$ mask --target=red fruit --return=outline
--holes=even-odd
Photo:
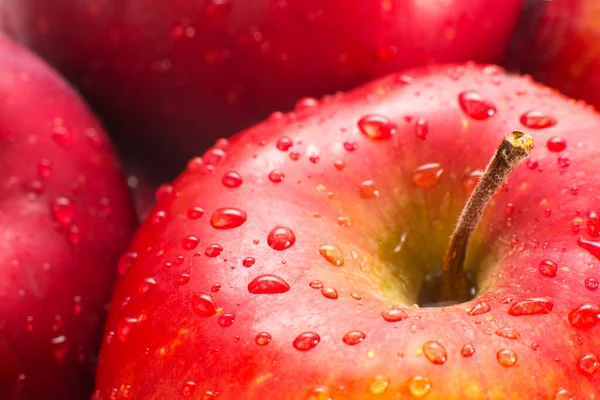
[[[71,88],[36,57],[6,39],[0,39],[0,273],[0,399],[81,399],[91,393],[93,370],[103,327],[105,309],[116,273],[116,261],[126,245],[135,226],[135,215],[119,165],[101,127]]]
[[[596,0],[561,0],[559,1],[550,1],[532,2],[532,7],[522,24],[528,28],[516,38],[518,48],[513,63],[523,71],[531,74],[537,79],[577,99],[582,99],[600,108],[600,23],[600,3]]]
[[[480,62],[501,62],[522,7],[523,0],[447,0],[443,1],[403,0],[76,0],[0,0],[4,29],[47,59],[78,86],[106,120],[110,130],[136,148],[143,147],[153,152],[153,166],[157,166],[156,160],[175,159],[173,165],[158,164],[159,171],[179,166],[208,147],[217,137],[229,135],[258,121],[277,109],[291,109],[295,101],[304,97],[331,94],[390,72],[433,62],[453,62],[473,60]],[[318,101],[306,97],[295,106],[298,117],[320,106]]]
[[[218,399],[303,399],[307,398],[390,399],[426,396],[431,399],[502,398],[519,399],[600,396],[600,375],[581,372],[581,356],[600,353],[600,326],[597,293],[583,286],[598,262],[588,235],[583,243],[571,229],[573,218],[597,207],[600,163],[597,135],[600,130],[600,116],[530,79],[509,75],[494,66],[437,66],[402,73],[404,84],[394,74],[323,103],[297,123],[286,115],[260,124],[234,137],[213,175],[186,170],[172,185],[172,192],[158,203],[156,210],[165,213],[159,223],[145,222],[129,250],[137,255],[136,265],[117,284],[106,335],[118,330],[122,320],[142,314],[148,317],[134,326],[126,341],[105,342],[100,357],[95,398],[105,400],[129,387],[133,398],[175,399],[188,382],[196,382],[195,395],[218,394]],[[493,198],[471,241],[466,265],[477,285],[473,300],[453,305],[423,306],[437,299],[420,294],[424,283],[432,282],[440,269],[450,233],[473,185],[502,139],[512,129],[522,129],[536,138],[532,155],[539,167],[531,170],[523,161]],[[395,126],[395,133],[375,141],[362,132],[358,124],[366,115],[379,115]],[[244,211],[247,220],[233,229],[215,229],[206,216],[229,206]],[[542,130],[522,126],[521,115],[538,109],[558,122]],[[180,240],[191,233],[199,239],[198,250],[217,243],[222,250],[213,258],[180,248]],[[496,112],[472,116],[459,104],[465,92]],[[156,279],[156,286],[142,298],[121,308],[148,276]],[[234,190],[221,185],[221,175],[235,169],[245,181]],[[541,260],[557,260],[557,275],[551,278],[539,272]],[[408,115],[429,121],[426,140],[414,134],[414,121]],[[551,137],[563,137],[568,145],[558,154],[545,145]],[[293,160],[278,144],[285,136],[301,157]],[[267,176],[275,167],[285,173],[285,181],[274,184]],[[191,207],[201,207],[207,215],[194,221],[185,216]],[[163,270],[163,263],[185,257],[177,269]],[[555,160],[562,155],[569,156],[572,165],[562,169]],[[205,296],[203,313],[195,312],[198,296]],[[233,315],[236,321],[225,327],[219,318]],[[180,271],[191,278],[182,284],[175,278]],[[331,166],[340,159],[347,167],[341,171]],[[306,154],[318,154],[320,160],[314,164]]]

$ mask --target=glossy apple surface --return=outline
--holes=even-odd
[[[575,98],[584,100],[599,108],[600,104],[600,23],[600,2],[593,0],[559,0],[546,2],[533,2],[528,17],[522,22],[527,28],[521,32],[515,62],[523,71],[531,74],[537,79]]]
[[[123,275],[117,284],[100,358],[95,400],[124,395],[146,399],[184,398],[255,399],[393,399],[426,396],[430,399],[533,398],[589,398],[600,395],[600,341],[598,194],[600,187],[598,114],[528,79],[506,74],[496,66],[435,66],[388,76],[353,91],[323,100],[292,114],[279,114],[244,132],[188,164],[188,169],[169,187],[164,187],[158,202],[121,262]],[[478,285],[473,301],[444,307],[417,307],[424,276],[439,272],[450,232],[482,169],[506,134],[517,128],[533,135],[537,144],[529,160],[518,166],[492,201],[471,243],[466,267]]]
[[[432,62],[501,62],[522,7],[522,0],[462,0],[440,1],[402,0],[65,0],[48,1],[27,0],[1,0],[0,7],[4,29],[47,59],[79,87],[103,117],[111,132],[134,147],[151,150],[154,161],[170,159],[183,168],[185,159],[201,154],[219,137],[228,136],[264,118],[273,110],[287,110],[302,96],[320,96],[351,87],[387,73]],[[160,165],[162,172],[169,165]]]
[[[131,237],[136,222],[132,204],[117,160],[101,127],[72,89],[41,60],[6,39],[0,39],[0,174],[0,318],[0,399],[80,399],[92,393],[92,377],[105,316],[105,306],[109,299],[116,272],[116,261]]]

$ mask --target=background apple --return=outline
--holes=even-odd
[[[568,399],[591,399],[600,396],[600,302],[598,292],[600,245],[599,235],[600,145],[596,138],[600,117],[584,106],[525,78],[509,75],[496,66],[435,66],[388,76],[346,94],[340,94],[288,114],[276,114],[191,163],[173,185],[163,187],[157,204],[137,235],[121,264],[127,267],[115,290],[100,359],[94,399],[127,397],[150,399],[196,398],[327,399],[353,399],[423,397],[430,399]],[[428,291],[441,268],[449,236],[460,211],[501,138],[516,128],[532,134],[537,144],[530,158],[516,169],[492,201],[471,242],[466,265],[475,283],[473,300],[443,307],[415,307],[437,301]]]
[[[516,41],[516,49],[512,64],[523,71],[573,97],[585,100],[596,106],[600,106],[600,23],[600,2],[593,0],[557,0],[559,1],[532,2],[521,23],[522,27]]]
[[[38,58],[4,38],[0,38],[0,235],[0,379],[0,399],[80,399],[92,392],[92,376],[104,321],[105,309],[116,274],[116,262],[131,236],[136,225],[135,213],[118,163],[101,127],[71,88]]]
[[[328,94],[403,68],[437,62],[463,61],[498,62],[502,60],[522,7],[522,0],[452,0],[448,1],[396,0],[62,0],[47,1],[26,0],[0,0],[1,23],[10,34],[39,53],[77,85],[105,119],[110,131],[136,151],[142,148],[151,151],[152,166],[159,172],[179,172],[187,159],[200,154],[218,137],[227,136],[264,118],[274,110],[288,109],[301,97]],[[315,102],[309,99],[298,104],[298,108],[311,108]]]

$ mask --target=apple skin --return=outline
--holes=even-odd
[[[578,367],[579,359],[590,372],[600,351],[600,316],[592,315],[586,330],[569,323],[569,314],[582,304],[600,304],[592,279],[599,280],[598,259],[578,244],[578,238],[598,242],[595,219],[586,220],[586,213],[598,206],[600,183],[600,142],[596,139],[600,118],[591,109],[529,79],[504,73],[498,66],[433,66],[384,77],[350,92],[326,98],[297,113],[276,114],[188,164],[188,168],[171,186],[163,187],[156,206],[138,232],[121,264],[124,272],[116,287],[100,356],[94,399],[121,398],[150,399],[203,398],[238,399],[396,399],[424,393],[422,376],[431,384],[427,399],[545,399],[569,395],[580,400],[600,395],[600,371],[585,373]],[[503,137],[516,128],[532,134],[537,143],[529,162],[519,165],[493,199],[473,239],[468,267],[476,272],[481,292],[470,302],[440,308],[415,308],[422,269],[440,270],[449,234],[472,186],[466,178],[485,166]],[[366,115],[380,115],[396,126],[396,133],[386,140],[368,139],[357,125]],[[252,280],[271,273],[291,286],[287,293],[251,294]],[[466,91],[474,91],[497,109],[494,116],[482,118],[483,107],[464,113],[457,98]],[[551,313],[514,316],[524,299],[547,298]],[[447,360],[442,365],[430,362],[423,347],[427,341],[437,341],[445,348]],[[316,332],[321,340],[312,350],[298,351],[292,343],[304,332]],[[409,318],[394,323],[384,320],[381,313],[396,304]],[[308,285],[313,279],[337,290],[338,300],[331,299]],[[496,354],[506,348],[519,357],[512,367],[502,366]],[[554,136],[566,139],[566,150],[552,153],[545,143]],[[363,342],[350,347],[342,338],[356,329],[366,334]],[[556,277],[540,274],[540,263],[547,259],[558,264]],[[217,210],[232,207],[244,211],[247,218],[221,218]],[[270,232],[278,226],[293,230],[295,241],[280,235],[275,241]],[[482,300],[491,307],[488,313],[473,316],[466,313]],[[545,114],[545,119],[528,118],[524,127],[521,115],[532,110]],[[443,171],[436,181],[437,170],[414,170],[430,163],[439,163]],[[460,355],[466,343],[476,350],[469,358]],[[387,125],[378,130],[383,136],[392,132]],[[562,146],[562,141],[552,141],[553,151]],[[240,224],[228,230],[213,227]],[[405,232],[403,248],[395,251]],[[147,291],[148,278],[156,283]]]
[[[5,38],[0,38],[0,233],[0,262],[2,266],[0,284],[0,399],[82,399],[93,391],[93,371],[102,334],[106,307],[116,275],[116,261],[131,237],[136,226],[135,212],[117,160],[102,128],[75,92],[39,58]]]
[[[558,89],[572,97],[585,100],[596,107],[600,106],[600,24],[600,3],[594,0],[557,1],[533,2],[522,23],[524,28],[517,37],[517,46],[512,64],[524,72],[532,74],[536,79]]]
[[[0,0],[0,13],[6,31],[41,55],[78,86],[107,123],[110,132],[135,149],[144,148],[152,154],[151,160],[171,160],[167,166],[161,164],[158,170],[163,171],[171,164],[177,174],[184,166],[182,162],[205,151],[219,137],[228,136],[261,120],[274,110],[288,110],[302,96],[320,96],[349,88],[388,73],[433,62],[502,62],[522,8],[523,0],[457,0],[445,1],[399,0],[131,0],[56,0],[51,2],[32,0]]]

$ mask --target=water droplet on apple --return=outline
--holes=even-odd
[[[268,176],[269,180],[274,183],[280,183],[284,180],[285,176],[285,174],[280,170],[276,169],[272,171],[271,171]]]
[[[423,352],[429,361],[434,364],[440,364],[440,365],[445,363],[447,359],[447,354],[446,350],[442,344],[437,341],[429,341],[424,343],[422,347]]]
[[[363,332],[358,330],[354,330],[349,332],[345,334],[343,338],[343,342],[348,345],[352,346],[356,345],[360,343],[364,340],[366,336]]]
[[[299,335],[294,339],[293,343],[293,347],[301,351],[307,351],[312,349],[316,347],[319,343],[321,338],[317,333],[313,332],[304,332]]]
[[[416,136],[420,139],[424,140],[427,138],[429,129],[428,123],[426,120],[422,119],[418,119],[415,124],[415,130]]]
[[[155,287],[157,282],[156,282],[155,278],[151,277],[147,278],[146,278],[139,284],[138,288],[138,292],[140,295],[144,295],[148,293],[151,289]]]
[[[225,159],[226,154],[224,150],[217,148],[213,148],[211,149],[210,149],[204,154],[203,159],[205,165],[215,166],[221,164]]]
[[[286,281],[279,277],[275,275],[270,274],[266,274],[257,277],[251,281],[248,285],[248,291],[253,294],[277,294],[284,293],[290,290],[290,286]]]
[[[467,91],[459,94],[458,101],[461,108],[466,115],[476,120],[485,120],[496,114],[496,108],[494,104],[482,98],[478,93],[471,91]]]
[[[255,263],[255,259],[252,257],[247,257],[242,261],[242,265],[247,268],[248,268],[252,267]]]
[[[315,109],[319,106],[319,102],[316,98],[306,97],[301,99],[295,104],[294,111],[298,113],[307,112],[313,111]]]
[[[37,169],[38,173],[38,176],[42,178],[47,178],[51,175],[52,171],[52,166],[51,162],[47,159],[42,159],[38,161]]]
[[[559,152],[564,151],[567,145],[567,141],[564,138],[556,136],[549,138],[546,145],[549,151],[554,152]]]
[[[570,392],[567,390],[563,388],[559,388],[561,389],[558,389],[554,397],[554,400],[573,400],[573,398]]]
[[[409,317],[407,313],[401,309],[397,307],[393,307],[391,308],[383,311],[382,314],[383,319],[388,322],[398,322],[408,318]]]
[[[554,304],[550,298],[541,297],[539,298],[532,298],[526,299],[513,303],[508,310],[508,314],[514,316],[534,315],[539,314],[547,314],[551,312],[553,308]]]
[[[547,259],[542,261],[541,261],[539,265],[539,272],[543,275],[547,277],[553,278],[556,277],[558,268],[556,263],[551,260]]]
[[[361,295],[355,292],[351,292],[353,293],[350,293],[350,295],[353,299],[357,300],[361,300],[363,298],[360,296]]]
[[[278,139],[276,144],[276,148],[281,151],[288,151],[293,145],[293,141],[288,137],[283,136]]]
[[[515,365],[517,361],[517,356],[515,352],[509,349],[500,349],[496,354],[496,356],[498,363],[504,367],[511,367]]]
[[[383,140],[388,139],[397,132],[397,125],[385,117],[378,115],[368,115],[361,118],[358,122],[358,126],[361,132],[370,139],[377,140]]]
[[[59,363],[61,363],[66,355],[70,348],[70,343],[65,335],[60,335],[56,337],[53,337],[50,341],[52,345],[52,353],[55,359]]]
[[[190,278],[190,275],[186,273],[182,273],[178,276],[177,281],[180,285],[183,285],[189,282]]]
[[[327,298],[330,299],[338,299],[338,293],[336,289],[332,287],[323,287],[321,290],[322,295]]]
[[[243,180],[241,176],[237,172],[233,171],[229,171],[224,174],[222,178],[222,184],[227,187],[230,188],[236,188],[240,186],[243,182]]]
[[[568,315],[568,319],[571,325],[576,328],[581,329],[589,329],[593,327],[600,322],[600,305],[593,303],[589,303],[581,305],[574,309],[570,311]]]
[[[321,281],[317,280],[314,280],[309,283],[309,286],[314,289],[321,289],[323,287],[323,283]]]
[[[300,152],[292,151],[289,154],[289,156],[290,160],[294,161],[298,161],[301,157],[301,156]]]
[[[231,207],[217,209],[212,215],[210,221],[211,226],[217,229],[230,229],[238,227],[245,223],[247,219],[247,216],[246,212],[240,209]]]
[[[185,382],[184,382],[182,386],[181,391],[182,396],[187,397],[189,397],[193,395],[196,389],[196,384],[194,381],[190,380]]]
[[[199,218],[203,216],[204,212],[204,211],[202,208],[198,207],[194,207],[187,210],[187,215],[188,219],[193,220],[199,219]]]
[[[481,300],[483,301],[478,301],[467,313],[472,316],[480,315],[489,312],[491,309],[490,305],[485,301]]]
[[[597,279],[591,278],[587,278],[584,283],[586,288],[593,291],[598,289],[598,288],[600,284]]]
[[[594,210],[590,210],[586,215],[586,224],[587,230],[590,236],[595,237],[596,237],[600,236],[600,217],[596,211]]]
[[[345,141],[343,144],[344,149],[349,152],[353,152],[359,148],[359,147],[358,143],[355,142]]]
[[[418,398],[426,396],[431,390],[431,384],[429,379],[425,377],[421,376],[415,376],[410,378],[407,383],[410,394],[415,397]]]
[[[57,222],[62,226],[67,226],[72,224],[75,218],[76,212],[76,208],[75,204],[71,199],[64,197],[58,197],[52,201],[51,206],[51,212],[53,219]]]
[[[464,357],[470,357],[475,353],[475,349],[471,344],[467,343],[461,349],[461,355]]]
[[[520,118],[520,122],[525,126],[532,129],[544,129],[556,125],[557,121],[555,118],[540,111],[533,110],[523,113]]]
[[[121,276],[125,275],[135,262],[137,260],[138,254],[137,252],[125,252],[120,258],[118,262],[118,271]]]
[[[195,236],[191,235],[184,237],[181,242],[181,245],[182,249],[187,250],[191,250],[195,248],[196,248],[199,243],[199,238]]]
[[[536,160],[532,158],[528,158],[526,162],[526,167],[531,170],[536,170],[539,166],[539,162]]]
[[[557,160],[557,162],[560,168],[566,168],[570,166],[571,162],[569,158],[565,156],[559,156]]]
[[[508,327],[504,327],[499,329],[494,333],[499,336],[515,340],[520,338],[520,334],[519,333],[516,329]]]
[[[296,238],[294,233],[289,227],[281,226],[277,226],[272,229],[268,236],[267,241],[268,244],[272,249],[281,251],[290,248],[295,242]]]
[[[270,334],[266,332],[261,332],[256,335],[255,339],[255,343],[260,346],[264,346],[269,344],[271,342],[272,338],[271,334]]]
[[[582,356],[578,361],[577,365],[580,370],[588,375],[592,375],[598,368],[600,364],[598,358],[595,354],[589,353]]]
[[[375,184],[373,180],[367,180],[362,182],[360,186],[359,191],[361,198],[365,199],[378,197],[380,193]]]
[[[118,322],[116,330],[116,335],[118,339],[122,342],[126,342],[128,338],[136,323],[138,322],[136,318],[125,317]]]
[[[332,245],[324,245],[319,248],[319,254],[326,260],[331,264],[339,267],[344,264],[344,258],[343,254],[340,249],[336,246]]]
[[[55,126],[52,134],[52,138],[56,143],[62,147],[67,147],[73,142],[73,137],[70,131],[65,128],[61,126]]]
[[[217,313],[217,307],[214,299],[212,295],[208,293],[201,292],[192,296],[190,301],[193,309],[199,316],[204,317],[209,317]]]
[[[218,324],[223,327],[228,327],[232,325],[234,323],[235,319],[235,315],[230,313],[225,313],[227,314],[220,315],[218,319]]]
[[[584,239],[580,237],[577,242],[578,242],[579,247],[583,248],[589,252],[599,260],[600,260],[600,242],[591,241]]]
[[[370,379],[368,386],[370,393],[375,394],[380,394],[385,392],[389,386],[390,382],[389,378],[386,377],[381,375],[378,375]]]
[[[431,188],[437,186],[439,179],[443,172],[443,169],[439,163],[431,163],[420,166],[413,170],[412,177],[413,182],[416,187],[424,189]]]
[[[218,256],[223,252],[223,248],[221,245],[217,244],[212,244],[208,246],[207,246],[205,250],[205,255],[210,258],[213,258]]]

